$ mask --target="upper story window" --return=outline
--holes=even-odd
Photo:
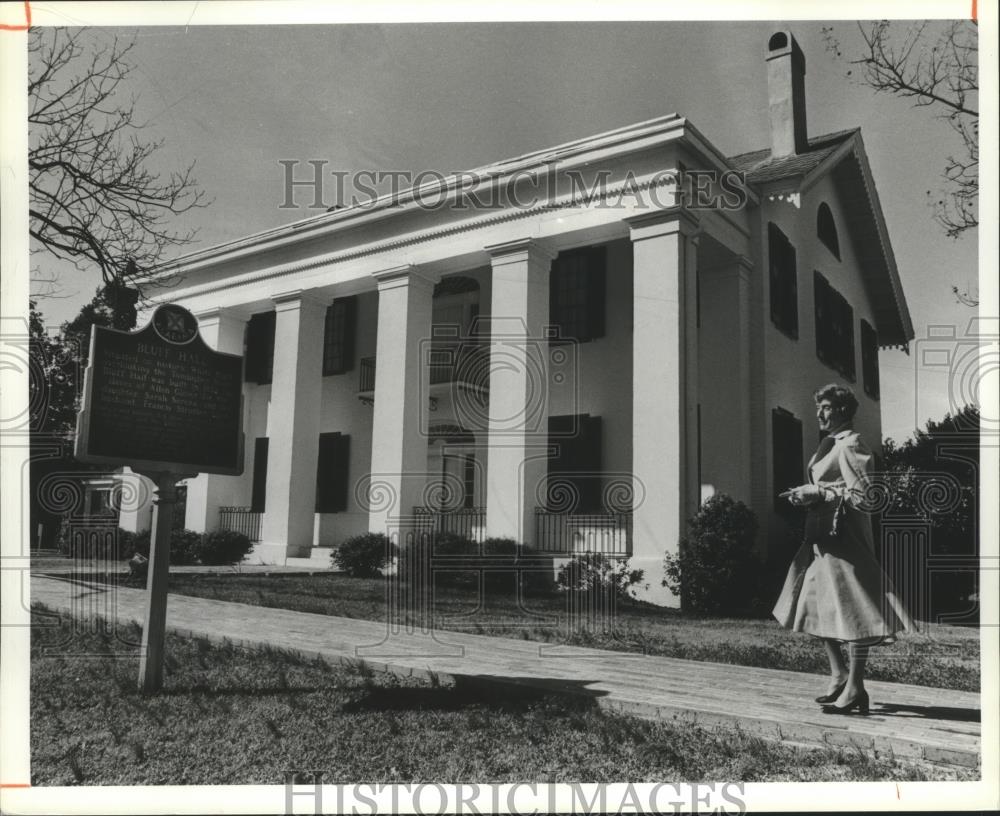
[[[325,318],[323,356],[323,376],[345,373],[353,369],[357,297],[336,298],[327,309]]]
[[[844,297],[829,285],[828,281],[818,272],[814,272],[815,327],[816,331],[816,348],[819,359],[842,374],[846,378],[854,382],[855,376],[855,354],[853,310]]]
[[[550,323],[559,328],[560,338],[587,341],[605,336],[606,247],[600,246],[561,252],[553,263],[550,275]]]
[[[778,329],[793,339],[798,339],[798,306],[796,256],[796,250],[781,230],[774,223],[768,223],[769,280],[771,320]]]
[[[825,202],[820,204],[817,213],[817,235],[822,242],[833,255],[839,260],[841,259],[838,235],[833,216],[829,206]]]
[[[245,346],[245,381],[261,384],[272,383],[276,313],[271,311],[253,315],[247,323]]]
[[[880,390],[877,331],[865,320],[861,320],[860,326],[863,385],[865,393],[877,401],[880,397]]]

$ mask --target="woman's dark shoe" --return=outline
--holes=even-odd
[[[845,706],[829,705],[825,705],[822,710],[825,714],[840,714],[844,715],[852,713],[854,709],[858,709],[858,713],[866,715],[869,713],[869,698],[867,692],[865,690]]]
[[[836,687],[831,693],[816,697],[815,702],[822,704],[829,704],[834,703],[843,691],[846,685],[846,680],[838,685]]]

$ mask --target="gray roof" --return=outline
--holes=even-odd
[[[734,169],[745,172],[750,183],[759,184],[786,178],[805,176],[818,166],[838,148],[861,129],[853,128],[808,139],[808,150],[804,153],[773,159],[769,148],[740,154],[727,159]]]

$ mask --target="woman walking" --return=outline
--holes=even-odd
[[[869,650],[874,645],[894,642],[897,633],[914,627],[875,556],[870,518],[862,509],[872,464],[872,453],[851,426],[859,404],[851,389],[833,384],[822,387],[815,394],[817,422],[826,435],[807,465],[809,483],[781,493],[793,505],[807,508],[804,542],[794,557],[772,615],[786,628],[807,633],[823,640],[829,658],[831,679],[825,694],[815,699],[824,706],[824,712],[834,714],[869,713],[869,698],[864,686],[864,672]],[[848,662],[840,649],[843,643],[848,645]]]

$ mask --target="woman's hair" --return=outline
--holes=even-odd
[[[849,419],[853,419],[859,404],[852,390],[848,387],[836,384],[828,384],[815,391],[814,398],[817,404],[824,400],[828,400],[834,407],[842,410]]]

